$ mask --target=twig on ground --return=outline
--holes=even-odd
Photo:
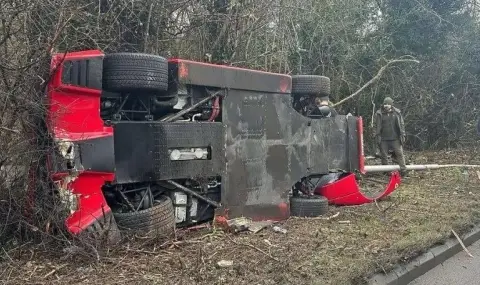
[[[324,219],[328,220],[338,217],[340,214],[340,212],[337,212],[337,213],[329,217],[328,217]]]
[[[181,241],[168,241],[159,246],[160,249],[170,248],[177,247],[181,245],[190,244],[196,244],[204,242],[200,240],[183,240]],[[134,250],[129,250],[132,251]],[[146,253],[148,252],[143,252]],[[152,253],[154,252],[149,252]]]
[[[38,268],[38,266],[35,266],[33,270],[31,272],[28,278],[29,280],[31,278]]]
[[[19,130],[11,129],[6,127],[0,126],[0,129],[11,132],[18,134],[20,134],[20,131]]]
[[[317,220],[330,220],[336,218],[340,215],[340,212],[337,212],[337,213],[331,216],[327,217],[310,217],[306,218],[300,217],[290,217],[293,219],[300,219]]]
[[[408,209],[397,207],[398,210],[410,212],[420,214],[425,214],[425,212],[418,211],[410,209]]]
[[[13,265],[10,269],[9,273],[6,279],[2,280],[5,281],[9,281],[11,277],[13,270],[14,272],[14,268]]]
[[[381,264],[374,260],[374,261],[379,268],[380,266],[380,268],[386,276],[388,273],[386,270]]]
[[[251,244],[247,243],[239,243],[235,241],[229,236],[228,237],[231,242],[237,245],[241,245],[249,247],[256,250],[257,251],[261,253],[278,262],[282,262],[279,259],[266,252],[259,248]]]
[[[384,213],[388,210],[394,206],[398,205],[395,203],[390,204],[388,207],[387,206],[384,210],[383,208],[383,213]]]
[[[13,264],[13,261],[11,257],[9,255],[2,246],[2,250],[6,256],[7,256],[11,263],[12,262]]]
[[[42,278],[45,279],[52,275],[59,270],[67,266],[67,264],[63,264],[65,265],[62,265],[54,269],[48,273]]]
[[[290,264],[275,257],[261,249],[251,244],[247,243],[241,243],[234,241],[231,237],[227,235],[227,236],[230,240],[230,241],[236,245],[240,245],[244,246],[249,247],[261,253],[275,261],[276,261],[285,265],[286,266],[290,267]],[[304,275],[310,276],[311,275],[307,273],[299,270],[300,269],[291,267],[295,272],[299,274]]]
[[[455,236],[464,250],[467,254],[469,256],[473,258],[474,256],[470,253],[466,247],[463,242],[458,235],[452,228],[451,230],[452,232]]]
[[[89,245],[92,250],[92,253],[95,254],[96,260],[99,261],[100,261],[100,255],[98,251],[93,244],[91,244]]]
[[[167,254],[171,254],[170,252],[165,250],[157,251],[138,250],[132,249],[127,249],[128,252],[137,253],[153,255],[157,255],[161,253]]]
[[[367,177],[365,178],[364,179],[364,180],[374,182],[381,184],[385,184],[386,182],[387,181],[383,181],[376,179],[368,177]]]
[[[124,255],[126,256],[123,256],[121,260],[117,262],[115,266],[111,269],[112,271],[119,267],[120,267],[120,266],[124,260],[128,257],[128,255]]]

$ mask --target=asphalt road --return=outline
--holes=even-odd
[[[480,285],[480,279],[479,275],[480,269],[480,242],[477,242],[468,247],[469,252],[475,257],[473,258],[470,257],[463,251],[446,261],[412,282],[408,285]]]

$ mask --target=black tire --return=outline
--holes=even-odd
[[[120,232],[113,214],[111,212],[98,219],[85,230],[80,236],[88,241],[94,241],[97,245],[104,244],[113,245],[119,243],[121,240],[121,234]]]
[[[321,95],[330,96],[330,79],[324,76],[310,75],[293,75],[292,78],[292,94],[307,95]]]
[[[166,91],[168,88],[168,61],[164,58],[160,56],[137,53],[116,53],[104,55],[103,63],[103,73],[102,82],[104,91],[117,92],[144,91],[151,92]]]
[[[296,197],[296,196],[291,197],[290,202],[290,208],[291,216],[304,217],[317,217],[328,213],[328,200],[323,196],[315,195],[313,196],[300,196]]]
[[[175,217],[173,204],[170,198],[162,195],[161,200],[156,200],[154,206],[148,209],[137,211],[139,212],[118,213],[114,213],[114,215],[120,230],[131,233],[145,233],[149,234],[152,233],[156,236],[168,236],[174,233],[175,229]]]

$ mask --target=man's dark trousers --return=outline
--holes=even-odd
[[[406,171],[405,159],[404,157],[402,144],[401,144],[400,140],[382,140],[380,145],[380,149],[381,161],[384,166],[388,163],[387,159],[388,155],[388,152],[390,149],[394,151],[394,153],[399,165],[402,172]]]

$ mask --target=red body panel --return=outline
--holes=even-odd
[[[354,174],[351,174],[330,184],[320,187],[315,190],[315,194],[323,195],[328,199],[331,204],[338,205],[359,205],[374,202],[375,200],[383,198],[389,195],[395,190],[397,189],[400,184],[401,180],[400,176],[398,172],[392,172],[389,183],[384,191],[378,197],[368,197],[363,194],[356,181]]]
[[[100,98],[102,90],[98,90],[63,84],[62,80],[63,62],[67,60],[78,60],[104,56],[102,52],[94,50],[64,54],[57,54],[53,56],[51,65],[53,77],[48,86],[47,102],[48,106],[47,125],[50,132],[55,140],[63,140],[72,142],[101,137],[112,136],[113,132],[112,127],[105,127],[100,115]],[[81,171],[77,174],[72,174],[70,180],[64,180],[69,177],[69,173],[52,173],[53,180],[61,184],[66,183],[66,188],[78,197],[78,209],[67,218],[66,225],[69,231],[74,234],[79,233],[105,214],[111,211],[105,200],[101,188],[105,181],[111,181],[115,178],[113,173],[103,173],[87,171]]]
[[[64,54],[57,54],[53,57],[51,65],[54,73],[53,77],[49,84],[48,101],[48,110],[47,119],[49,130],[54,134],[55,138],[71,140],[78,140],[95,138],[107,136],[111,136],[113,132],[111,127],[105,127],[100,116],[100,102],[101,90],[92,89],[69,85],[62,84],[63,61],[68,60],[79,60],[102,56],[104,55],[98,51],[79,52],[69,53],[65,56]]]
[[[359,166],[359,170],[361,174],[365,174],[365,158],[364,153],[363,134],[363,118],[361,117],[359,117],[357,121],[358,133],[358,142]]]

